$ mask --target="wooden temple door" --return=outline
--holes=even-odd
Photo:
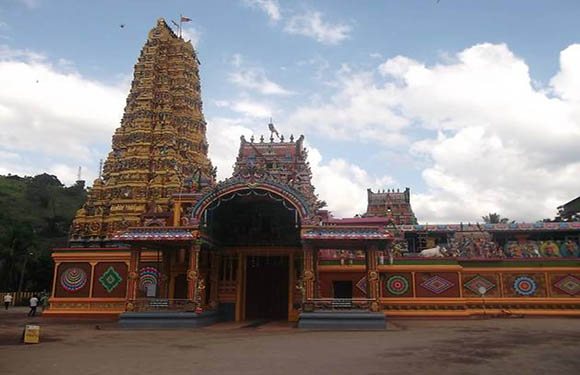
[[[248,256],[246,263],[246,320],[267,319],[284,320],[288,318],[289,264],[289,256]]]

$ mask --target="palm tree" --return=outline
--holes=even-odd
[[[486,216],[482,216],[482,218],[486,224],[497,224],[501,223],[504,224],[510,221],[509,220],[508,218],[501,218],[501,215],[496,213],[490,213]]]

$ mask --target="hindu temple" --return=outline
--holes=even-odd
[[[232,176],[220,182],[208,157],[207,125],[203,117],[198,57],[194,48],[160,19],[150,32],[138,58],[122,121],[113,135],[111,150],[90,190],[86,204],[77,213],[70,231],[70,246],[53,250],[54,276],[50,308],[45,314],[54,316],[103,315],[117,316],[126,313],[181,311],[199,314],[211,312],[221,320],[249,321],[261,319],[299,321],[301,314],[320,311],[358,311],[390,316],[435,316],[466,317],[479,314],[580,315],[580,222],[562,222],[420,225],[412,208],[411,188],[368,191],[368,209],[361,217],[335,219],[316,194],[303,135],[280,135],[271,123],[269,134],[241,138]]]

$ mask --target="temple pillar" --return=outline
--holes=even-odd
[[[61,263],[59,262],[55,262],[53,273],[52,288],[51,294],[51,298],[55,298],[57,281],[58,274],[58,270],[60,266]],[[93,280],[91,278],[91,285]]]
[[[135,307],[135,301],[137,298],[137,294],[139,278],[140,249],[132,248],[130,252],[130,257],[128,275],[129,282],[128,283],[127,298],[128,302],[126,307],[127,311],[132,311]]]
[[[378,252],[377,245],[373,244],[367,248],[366,253],[366,265],[367,287],[367,297],[372,300],[370,307],[371,311],[379,311],[380,283],[378,268]]]
[[[160,294],[162,298],[166,298],[168,299],[172,298],[173,294],[172,285],[173,276],[172,267],[172,257],[173,251],[166,249],[162,249],[162,280],[163,290],[160,290]]]
[[[211,256],[210,275],[209,279],[210,281],[210,288],[209,305],[213,308],[217,308],[218,302],[218,294],[219,272],[219,266],[221,261],[221,257],[214,252],[209,255]]]
[[[308,301],[315,298],[316,293],[316,279],[315,260],[316,258],[315,253],[316,251],[313,246],[304,244],[303,247],[304,256],[303,257],[303,273],[305,298],[307,302]]]
[[[178,201],[174,203],[173,214],[173,226],[178,227],[176,226],[181,226],[181,213],[182,209],[181,206],[181,202]]]
[[[189,258],[187,276],[187,283],[188,287],[187,292],[187,297],[190,303],[197,303],[197,282],[199,275],[199,262],[200,244],[193,244],[189,250]]]

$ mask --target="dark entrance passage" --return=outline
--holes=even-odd
[[[179,299],[186,299],[187,297],[187,282],[186,275],[184,274],[180,274],[175,277],[174,286],[174,297],[172,298]]]
[[[333,281],[333,297],[335,298],[346,299],[351,299],[353,296],[353,290],[352,281]]]
[[[246,270],[246,320],[266,319],[279,320],[286,320],[288,317],[288,295],[289,265],[287,256],[248,256]]]

